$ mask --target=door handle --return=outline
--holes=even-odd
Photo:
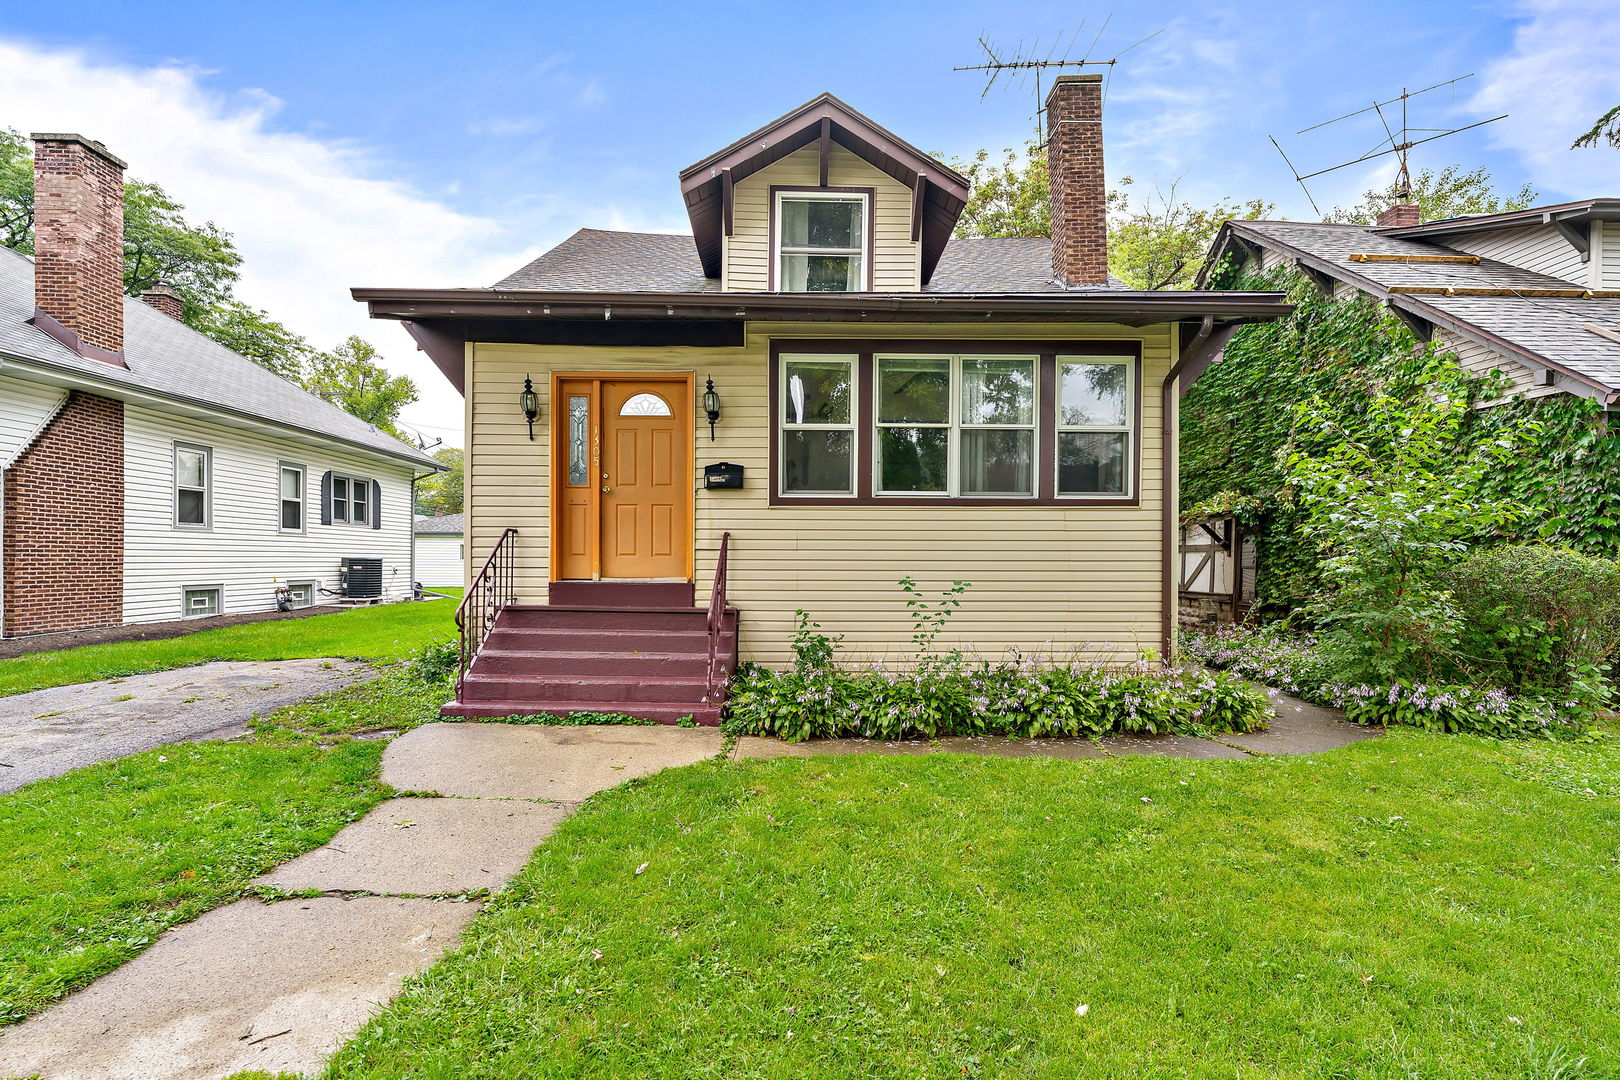
[[[603,493],[611,493],[611,487],[607,485],[603,485],[601,489]]]

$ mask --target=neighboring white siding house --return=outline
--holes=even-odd
[[[464,587],[466,578],[465,553],[465,540],[463,532],[463,516],[458,514],[431,518],[416,518],[415,551],[415,579],[427,588]]]
[[[278,586],[299,587],[298,605],[334,603],[339,590],[340,560],[346,557],[382,559],[382,596],[393,600],[409,595],[411,548],[409,529],[413,468],[396,461],[184,417],[130,404],[125,409],[125,539],[124,622],[142,622],[180,618],[185,590],[221,588],[220,609],[225,613],[274,610]],[[175,445],[205,450],[209,469],[206,526],[176,524]],[[321,521],[321,477],[328,472],[378,484],[380,503],[367,507],[365,524]],[[283,470],[298,477],[288,512],[298,519],[297,528],[283,528]]]

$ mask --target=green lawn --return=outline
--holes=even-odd
[[[456,600],[442,599],[420,603],[388,604],[298,619],[250,623],[197,632],[180,638],[95,645],[0,660],[0,696],[56,686],[170,669],[217,660],[273,660],[331,656],[375,660],[400,658],[424,644],[453,636]]]
[[[854,756],[690,766],[598,795],[542,847],[509,893],[478,918],[466,946],[417,979],[333,1061],[329,1080],[644,1077],[1155,1078],[1377,1080],[1616,1077],[1620,1072],[1620,751],[1612,744],[1515,743],[1396,730],[1384,738],[1316,757],[1207,762]]]

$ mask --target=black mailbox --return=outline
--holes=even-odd
[[[704,469],[705,488],[711,489],[720,488],[735,488],[739,489],[743,487],[744,467],[739,464],[722,462],[706,465]]]

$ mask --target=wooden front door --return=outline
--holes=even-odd
[[[553,580],[689,580],[693,545],[691,521],[693,483],[690,380],[686,377],[608,376],[560,376],[554,380],[554,445],[557,449],[553,488],[556,534]]]

